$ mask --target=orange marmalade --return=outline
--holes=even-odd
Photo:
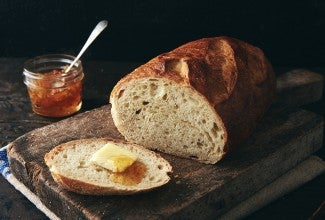
[[[124,171],[119,173],[113,173],[110,179],[114,182],[117,183],[124,184],[122,185],[130,186],[135,185],[140,183],[145,176],[147,171],[146,165],[141,162],[137,161],[136,160],[133,164]]]
[[[84,75],[80,61],[67,73],[63,70],[73,61],[74,57],[67,55],[45,55],[25,62],[24,73],[24,83],[26,84],[30,99],[33,111],[40,115],[51,117],[61,117],[70,115],[80,110],[82,103],[82,80]]]

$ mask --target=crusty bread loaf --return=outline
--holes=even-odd
[[[172,167],[166,160],[154,152],[140,146],[122,141],[106,138],[94,139],[86,139],[71,141],[60,145],[54,148],[48,153],[44,157],[45,162],[49,168],[54,180],[65,189],[81,194],[98,195],[122,195],[138,193],[154,189],[167,183],[170,179],[168,173],[172,172]],[[107,143],[112,143],[130,151],[138,157],[137,161],[125,171],[121,173],[114,173],[90,162],[90,158],[95,152]]]
[[[205,163],[216,163],[228,152],[240,145],[251,135],[258,121],[267,110],[271,104],[275,95],[275,76],[270,63],[260,49],[237,39],[226,37],[217,37],[215,38],[206,38],[188,43],[170,52],[162,54],[154,58],[147,63],[139,67],[119,81],[111,92],[110,99],[112,106],[111,112],[116,127],[127,140],[140,144],[151,149],[157,149],[164,152],[183,157],[193,158]]]

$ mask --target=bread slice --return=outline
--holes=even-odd
[[[275,76],[271,65],[260,49],[237,39],[226,37],[217,37],[215,38],[206,38],[188,43],[170,52],[159,55],[127,75],[118,82],[110,94],[111,111],[114,123],[119,131],[126,139],[151,149],[156,149],[171,154],[183,157],[192,158],[204,163],[214,164],[224,157],[227,153],[244,143],[254,130],[257,123],[270,106],[275,96]]]
[[[154,152],[140,146],[122,141],[105,138],[97,139],[84,139],[67,142],[56,147],[46,154],[44,159],[55,181],[65,189],[81,194],[96,195],[124,195],[138,193],[154,189],[163,185],[169,182],[170,178],[168,174],[172,172],[172,167],[168,162],[159,155]],[[138,159],[125,171],[121,173],[114,173],[90,162],[91,155],[107,143],[112,143],[126,149],[136,155]]]

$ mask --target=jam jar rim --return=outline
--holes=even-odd
[[[42,77],[43,73],[39,73],[29,70],[28,65],[45,63],[48,62],[60,62],[65,63],[68,65],[72,63],[75,58],[75,56],[67,54],[62,54],[56,53],[58,54],[46,54],[34,57],[25,61],[23,65],[24,84],[28,86],[36,87],[40,87],[35,85],[28,82],[27,78],[35,80],[47,80]],[[84,77],[83,69],[81,60],[78,60],[74,65],[76,68],[79,74],[76,74],[75,77],[71,77],[70,74],[60,75],[60,79],[67,80],[66,82],[70,82],[75,80],[78,79],[81,81]],[[63,85],[65,86],[61,86],[50,88],[43,88],[46,89],[50,89],[63,88],[68,86],[70,85]]]

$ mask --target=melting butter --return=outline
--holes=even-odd
[[[90,160],[92,163],[112,171],[113,172],[122,172],[132,165],[137,159],[136,155],[130,151],[121,147],[111,143],[107,143],[101,148],[93,154]]]

